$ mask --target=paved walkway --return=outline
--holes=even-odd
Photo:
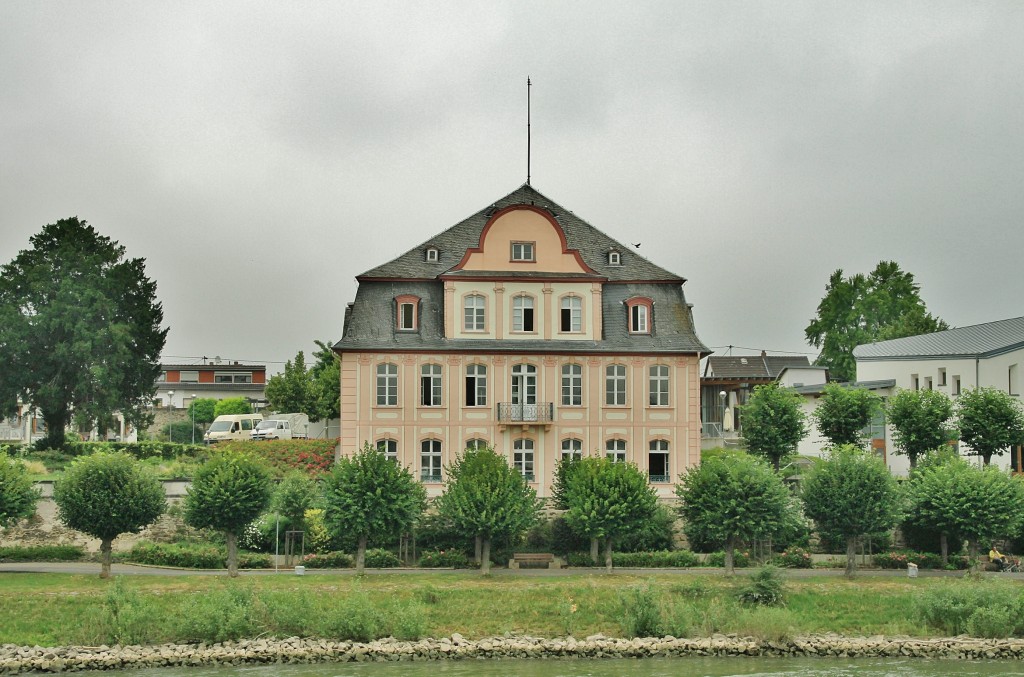
[[[85,562],[68,562],[64,563],[0,563],[0,573],[53,573],[91,575],[98,575],[100,567],[99,563]],[[114,563],[111,568],[114,575],[173,576],[226,576],[226,570],[201,570]],[[491,570],[492,575],[506,577],[533,577],[587,575],[606,575],[602,568],[573,568],[557,570],[533,569],[523,569],[515,570],[498,568]],[[726,572],[720,568],[703,567],[688,569],[664,568],[615,568],[612,575],[642,576],[647,575],[702,575],[721,576]],[[470,573],[470,570],[404,568],[387,569],[365,569],[366,575],[404,575],[417,574],[448,575]],[[830,577],[843,577],[843,569],[783,569],[785,576],[791,578]],[[890,570],[866,569],[857,571],[857,576],[885,578],[907,578],[906,570]],[[282,568],[275,570],[241,570],[241,576],[295,575],[293,568]],[[964,576],[965,571],[944,571],[922,570],[918,575],[923,578],[958,578]],[[355,575],[354,569],[305,569],[305,576],[315,576],[323,574],[340,575]],[[1014,580],[1024,580],[1024,573],[985,572],[986,577]],[[737,569],[738,576],[755,569]]]

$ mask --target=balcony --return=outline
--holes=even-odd
[[[554,403],[550,402],[529,404],[497,403],[497,418],[500,429],[510,425],[522,425],[524,429],[534,425],[540,425],[548,429],[553,421],[554,415]]]
[[[431,474],[424,471],[421,475],[421,482],[426,483],[442,483],[442,476],[439,474]]]

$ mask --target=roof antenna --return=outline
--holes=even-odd
[[[530,186],[531,180],[530,170],[531,166],[531,140],[530,117],[530,95],[531,81],[528,75],[527,86],[528,111],[527,128],[527,142],[527,177],[526,184]]]

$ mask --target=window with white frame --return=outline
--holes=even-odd
[[[523,476],[528,481],[534,481],[534,440],[525,438],[520,438],[513,441],[513,465]]]
[[[382,439],[377,441],[377,449],[382,453],[384,453],[387,458],[397,463],[398,459],[397,450],[397,441],[392,439]]]
[[[645,305],[637,303],[631,306],[630,311],[630,327],[629,329],[631,333],[649,333],[649,308]]]
[[[669,443],[665,440],[652,440],[650,443],[648,466],[650,481],[655,483],[659,482],[663,483],[671,480],[669,468]]]
[[[432,247],[426,249],[425,254],[425,260],[428,262],[437,262],[439,259],[439,249]]]
[[[521,262],[531,262],[535,261],[535,242],[520,242],[511,242],[511,260]]]
[[[397,406],[398,382],[398,369],[397,365],[389,363],[386,363],[377,365],[376,372],[376,402],[378,406]]]
[[[441,365],[433,364],[426,364],[421,367],[421,397],[420,402],[421,406],[441,406],[442,402],[442,370]]]
[[[560,331],[567,333],[577,333],[582,331],[582,299],[577,296],[566,296],[561,299],[560,322]]]
[[[624,463],[626,460],[626,441],[619,439],[610,439],[606,441],[606,455],[609,460],[618,463]]]
[[[432,439],[428,439],[421,442],[421,480],[425,482],[440,482],[442,470],[442,449],[440,440]]]
[[[478,364],[471,364],[466,367],[465,388],[466,406],[487,406],[487,366]]]
[[[512,332],[534,332],[534,300],[531,296],[523,295],[518,295],[513,297],[513,315]]]
[[[649,372],[649,402],[651,406],[669,406],[669,367],[665,365],[655,365],[650,367]]]
[[[578,460],[582,459],[582,441],[574,438],[568,438],[561,441],[561,460]]]
[[[199,372],[195,370],[188,371],[179,371],[179,381],[183,383],[195,383],[199,382]]]
[[[609,265],[616,266],[621,266],[621,256],[620,252],[616,251],[612,251],[608,253],[608,261]]]
[[[404,302],[399,305],[399,329],[404,330],[415,330],[415,304],[410,302]]]
[[[606,368],[606,404],[614,406],[622,405],[626,405],[626,367],[623,365],[611,365]]]
[[[245,384],[252,383],[252,373],[222,372],[215,372],[214,377],[214,382],[219,384],[234,383]]]
[[[482,450],[489,447],[489,445],[487,441],[481,438],[474,438],[467,441],[465,448],[467,450]]]
[[[582,377],[582,366],[578,364],[567,364],[562,366],[561,371],[561,402],[562,406],[582,406],[582,394],[583,390]]]
[[[482,295],[476,294],[472,294],[464,297],[464,330],[468,332],[481,332],[485,331],[486,298]]]

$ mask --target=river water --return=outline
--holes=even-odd
[[[358,663],[302,665],[266,665],[246,667],[206,668],[202,667],[151,669],[128,672],[131,677],[620,677],[721,677],[734,676],[781,677],[912,677],[979,676],[1024,677],[1024,662],[909,659],[719,658],[695,657],[689,658],[614,659],[481,660],[422,662]]]

